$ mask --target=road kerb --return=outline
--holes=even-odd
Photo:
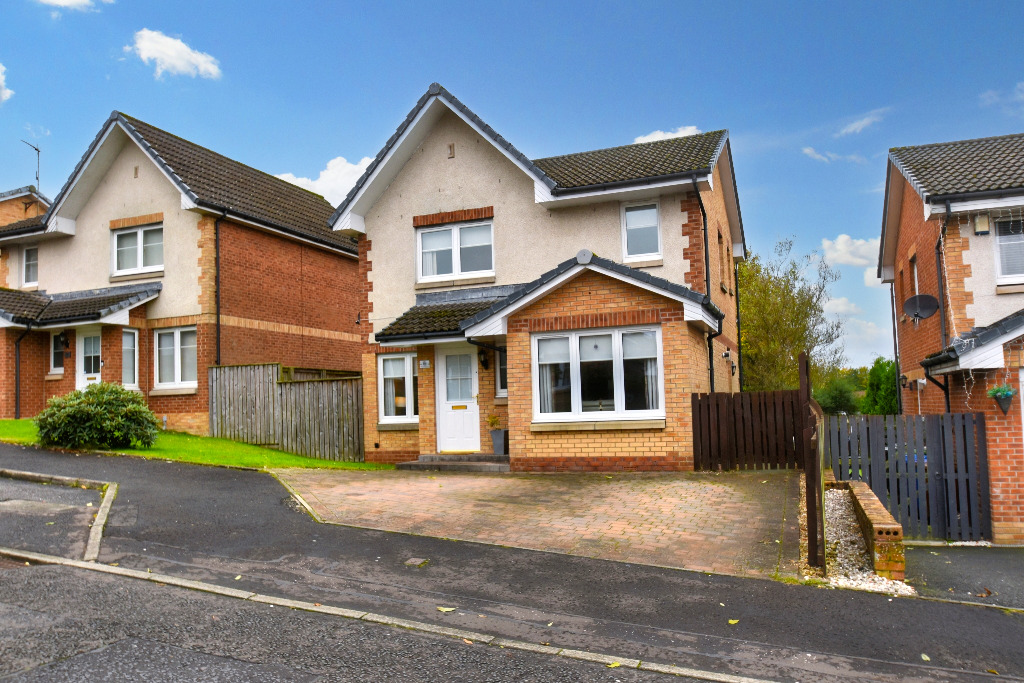
[[[111,482],[106,486],[99,510],[94,519],[87,544],[86,550],[83,557],[84,561],[95,561],[99,558],[100,547],[103,533],[113,502],[117,495],[118,487],[117,483]]]
[[[65,566],[206,592],[248,601],[328,614],[435,635],[472,641],[481,644],[521,650],[608,665],[616,663],[623,667],[644,669],[652,672],[691,677],[696,679],[724,683],[774,683],[763,679],[746,678],[706,671],[645,662],[631,658],[578,650],[531,644],[486,634],[441,626],[425,622],[390,617],[383,615],[329,607],[220,586],[214,584],[132,569],[111,566],[96,562],[87,562],[4,547],[0,546],[0,555],[36,563]]]

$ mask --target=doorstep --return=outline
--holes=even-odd
[[[508,455],[501,455],[477,453],[475,454],[430,454],[420,455],[418,460],[396,464],[396,469],[403,470],[426,471],[486,472],[492,472],[505,473],[510,472],[510,459]]]

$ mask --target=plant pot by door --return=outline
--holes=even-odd
[[[1011,405],[1014,398],[1013,396],[996,396],[994,398],[1004,415],[1006,415]]]
[[[490,430],[490,434],[492,439],[493,454],[497,455],[506,455],[508,450],[508,430],[502,429]]]

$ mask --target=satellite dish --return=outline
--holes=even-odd
[[[903,306],[904,313],[916,320],[928,319],[938,311],[938,303],[936,298],[930,295],[925,294],[921,294],[908,298]]]

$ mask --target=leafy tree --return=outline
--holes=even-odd
[[[849,382],[855,391],[864,391],[867,386],[869,372],[869,368],[865,366],[857,368],[846,368],[841,371],[841,376]]]
[[[807,350],[810,358],[812,386],[824,387],[838,376],[845,361],[842,339],[844,329],[842,321],[826,315],[823,307],[830,299],[829,289],[840,277],[838,270],[831,267],[814,252],[803,256],[793,255],[793,241],[787,238],[774,247],[772,259],[756,255],[740,263],[739,274],[741,294],[741,334],[744,358],[744,390],[755,391],[791,389],[799,387],[798,358],[800,352]]]
[[[851,413],[857,412],[857,400],[854,394],[854,388],[850,381],[842,377],[838,377],[828,382],[824,387],[813,392],[815,399],[826,414]]]
[[[898,375],[895,361],[877,356],[869,372],[865,396],[861,405],[861,412],[865,414],[896,414],[898,410],[897,396],[898,386]]]

